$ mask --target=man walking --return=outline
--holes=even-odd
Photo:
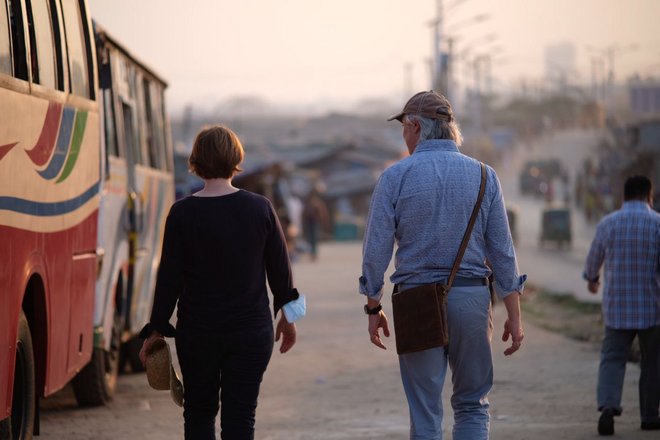
[[[386,169],[381,176],[373,193],[363,247],[363,263],[359,286],[360,293],[367,295],[368,330],[372,344],[385,349],[380,332],[389,337],[388,321],[381,305],[383,278],[396,242],[395,271],[391,278],[401,296],[416,286],[444,282],[448,277],[480,189],[481,169],[479,162],[462,154],[458,150],[462,137],[447,99],[435,91],[417,93],[408,101],[402,112],[388,119],[402,122],[403,137],[411,155]],[[453,439],[487,439],[489,434],[488,394],[494,381],[491,351],[492,320],[487,278],[491,272],[484,261],[489,260],[493,268],[495,289],[506,305],[508,318],[504,326],[503,341],[512,338],[512,345],[504,353],[510,355],[519,349],[524,337],[518,297],[527,276],[518,276],[517,264],[499,181],[493,169],[488,166],[485,192],[467,248],[448,296],[447,312],[450,345],[399,355],[400,372],[410,411],[411,440],[441,439],[443,412],[441,394],[448,364],[452,371],[454,420]]]
[[[622,208],[604,217],[597,226],[596,234],[588,254],[584,276],[588,283],[588,290],[594,294],[598,292],[600,267],[605,264],[604,276],[605,280],[602,303],[605,330],[598,376],[597,397],[598,409],[601,413],[598,424],[599,435],[612,435],[614,431],[614,417],[622,413],[621,400],[626,363],[633,338],[638,337],[641,354],[641,373],[639,383],[641,430],[660,430],[659,406],[660,398],[660,215],[651,209],[652,187],[650,180],[642,175],[627,178],[624,188],[624,202]]]

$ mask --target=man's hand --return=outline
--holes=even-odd
[[[383,349],[386,349],[385,345],[382,343],[381,338],[379,332],[379,328],[383,328],[383,333],[385,337],[389,337],[390,335],[387,318],[384,312],[381,310],[378,314],[374,315],[368,315],[368,330],[371,342],[375,345]]]
[[[588,281],[588,288],[589,292],[593,294],[597,294],[598,292],[599,287],[600,283],[596,281]]]
[[[522,342],[524,338],[524,333],[521,320],[517,319],[507,319],[504,325],[504,330],[502,340],[506,342],[509,338],[510,335],[512,340],[512,345],[504,351],[504,355],[508,356],[518,351],[521,346]]]
[[[163,337],[159,332],[153,331],[151,335],[145,340],[141,349],[139,353],[139,358],[143,365],[146,365],[146,359],[151,350],[153,343],[158,339],[162,339]]]
[[[505,343],[511,337],[512,341],[512,345],[504,351],[504,355],[508,356],[518,351],[524,338],[524,331],[523,331],[519,296],[518,292],[513,292],[503,298],[503,301],[507,310],[507,319],[504,325],[504,330],[502,339]]]
[[[286,319],[283,312],[282,315],[276,327],[276,331],[275,340],[276,342],[280,340],[280,337],[282,337],[282,342],[280,348],[280,353],[286,353],[295,345],[296,341],[296,336],[297,332],[295,323],[289,323]]]

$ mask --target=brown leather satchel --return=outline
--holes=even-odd
[[[393,293],[392,300],[397,353],[403,354],[416,352],[436,347],[447,346],[449,342],[447,315],[447,298],[465,251],[484,195],[486,182],[486,166],[481,162],[481,181],[479,193],[461,244],[448,279],[446,283],[438,283],[423,285],[402,291]]]

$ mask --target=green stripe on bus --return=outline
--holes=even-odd
[[[78,158],[83,136],[85,130],[88,113],[79,111],[77,111],[74,125],[74,129],[71,142],[72,142],[67,159],[62,172],[56,183],[59,183],[65,180],[71,173]]]

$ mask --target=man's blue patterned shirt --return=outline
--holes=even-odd
[[[605,326],[615,329],[644,329],[660,324],[660,214],[652,210],[645,201],[628,201],[623,203],[622,208],[604,217],[597,226],[596,233],[587,258],[584,276],[587,280],[596,281],[599,277],[599,272],[604,263],[604,283],[602,305]]]
[[[359,292],[379,301],[382,296],[383,280],[396,243],[395,271],[391,277],[391,283],[424,284],[442,281],[448,277],[479,192],[481,174],[479,162],[459,152],[455,143],[450,140],[427,140],[419,143],[412,155],[387,168],[380,177],[373,193],[365,233],[362,272],[359,282]],[[494,170],[487,166],[487,180],[484,198],[457,275],[468,278],[485,278],[492,272],[486,264],[487,259],[493,270],[495,291],[502,298],[515,291],[521,292],[527,275],[519,275],[514,247],[507,219],[500,183]]]

